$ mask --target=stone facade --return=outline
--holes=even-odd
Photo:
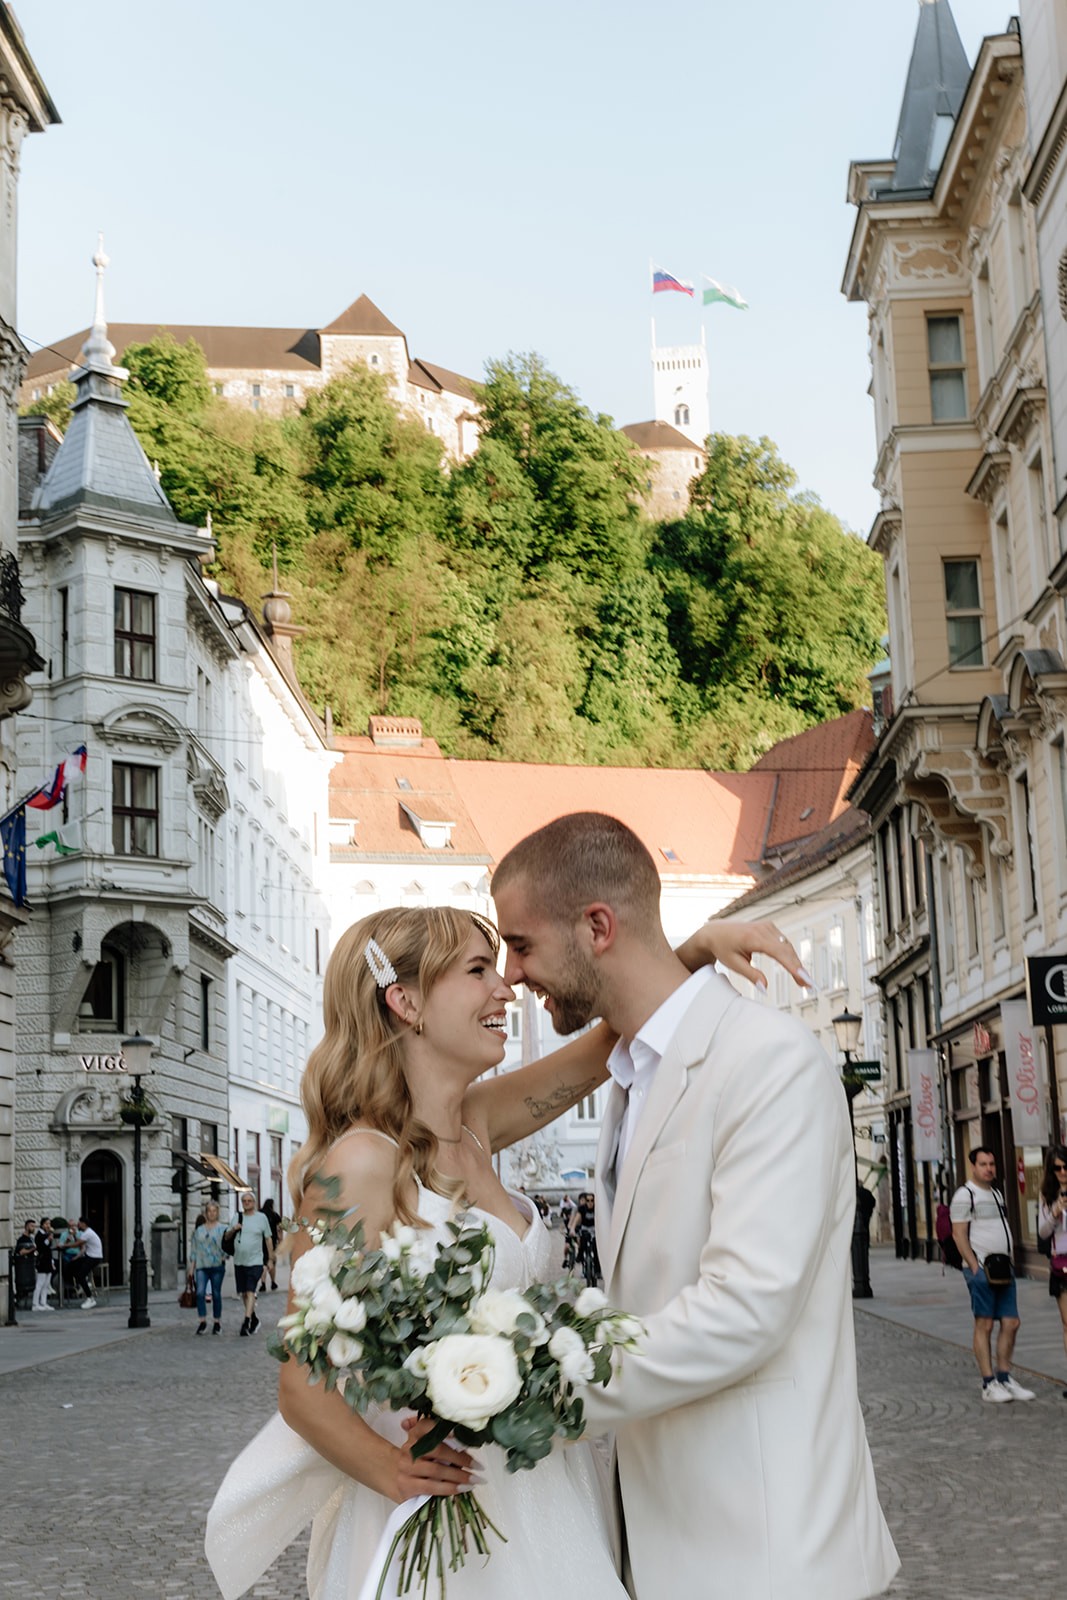
[[[688,509],[690,486],[694,477],[701,473],[706,463],[706,452],[666,422],[656,420],[624,426],[621,430],[649,464],[649,473],[641,501],[648,515],[655,520],[672,521],[683,517]]]
[[[965,1171],[966,1152],[979,1141],[996,1148],[1008,1200],[1015,1237],[1031,1252],[1043,1146],[1016,1134],[1008,1091],[1009,1015],[1000,1008],[1025,994],[1025,957],[1065,946],[1067,939],[1067,651],[1063,599],[1067,564],[1057,522],[1043,329],[1053,311],[1041,295],[1034,214],[1023,193],[1031,162],[1020,37],[1016,28],[984,41],[972,75],[962,60],[958,96],[942,161],[924,189],[894,190],[892,162],[853,164],[849,195],[859,209],[845,279],[845,293],[868,304],[877,454],[875,481],[883,504],[869,537],[886,566],[894,710],[853,795],[873,822],[879,911],[878,983],[884,997],[889,1073],[887,1088],[897,1245],[902,1254],[934,1253],[934,1208]],[[908,1051],[935,1047],[941,1064],[940,1162],[915,1161]],[[1067,1043],[1042,1028],[1033,1039],[1042,1077],[1044,1143],[1061,1134],[1053,1113],[1067,1090]],[[925,28],[944,27],[939,61],[963,55],[946,0],[924,7],[901,121],[905,122]]]

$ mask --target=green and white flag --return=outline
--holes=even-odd
[[[79,852],[81,846],[68,842],[65,829],[56,829],[35,838],[34,844],[40,849],[50,844],[54,845],[56,853],[61,856],[68,856]]]
[[[718,302],[727,304],[739,310],[748,309],[748,303],[736,289],[704,275],[704,281],[708,286],[703,289],[703,304],[708,305]]]

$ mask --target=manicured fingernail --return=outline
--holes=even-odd
[[[760,972],[758,972],[754,981],[756,986],[764,990],[768,990],[768,981],[765,975]]]
[[[484,1475],[480,1473],[471,1473],[468,1478],[468,1486],[475,1487],[484,1486],[486,1480]]]
[[[799,982],[806,988],[814,990],[816,986],[813,979],[804,967],[798,967],[796,971],[796,976]]]

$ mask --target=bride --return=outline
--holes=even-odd
[[[541,1061],[498,1077],[488,1076],[505,1057],[507,1005],[515,996],[496,969],[499,938],[491,923],[474,914],[446,908],[379,911],[346,931],[329,961],[324,984],[324,1037],[309,1058],[301,1089],[309,1133],[288,1174],[297,1218],[313,1221],[317,1203],[360,1217],[371,1246],[396,1219],[440,1232],[457,1207],[469,1208],[490,1227],[495,1242],[494,1288],[519,1288],[557,1274],[551,1239],[531,1202],[501,1185],[491,1156],[551,1122],[605,1081],[613,1033],[602,1023]],[[557,1449],[533,1470],[507,1475],[503,1452],[486,1445],[478,1460],[445,1444],[417,1461],[399,1416],[386,1410],[362,1418],[290,1360],[280,1368],[279,1411],[231,1466],[208,1517],[206,1553],[226,1600],[244,1593],[309,1523],[313,1526],[307,1576],[310,1600],[356,1600],[369,1576],[386,1523],[397,1505],[418,1494],[452,1495],[474,1485],[487,1514],[506,1537],[487,1564],[472,1558],[447,1581],[451,1600],[546,1593],[558,1600],[627,1600],[614,1560],[615,1536],[598,1453],[587,1443]],[[795,966],[795,953],[770,924],[719,923],[704,926],[677,953],[692,970],[717,959],[749,977],[756,974],[746,958],[761,950]],[[312,1242],[304,1228],[292,1238],[293,1261]]]

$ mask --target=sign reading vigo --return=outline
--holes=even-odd
[[[1004,1044],[1015,1145],[1020,1146],[1040,1146],[1047,1141],[1045,1102],[1035,1044],[1035,1030],[1025,1001],[1003,1002],[1000,1008],[1004,1034]]]
[[[936,1049],[912,1049],[907,1052],[910,1082],[913,1142],[913,1156],[916,1161],[936,1162],[943,1160],[943,1154],[938,1077],[938,1061]]]
[[[120,1053],[114,1054],[101,1054],[79,1055],[78,1060],[80,1066],[86,1072],[113,1072],[124,1073],[129,1070],[124,1056]]]

